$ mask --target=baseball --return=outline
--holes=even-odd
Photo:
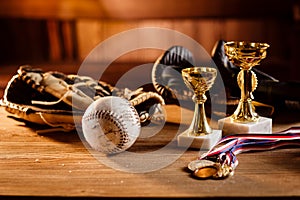
[[[133,145],[137,138],[139,137],[141,129],[140,120],[138,114],[136,110],[129,101],[123,98],[114,96],[100,98],[89,105],[84,114],[82,118],[82,125],[83,135],[88,144],[94,149],[101,152],[108,154],[112,154],[119,153],[126,150]]]

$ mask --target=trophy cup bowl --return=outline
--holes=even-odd
[[[256,88],[258,83],[257,78],[255,74],[251,69],[255,66],[260,64],[261,60],[265,59],[269,45],[266,43],[238,41],[231,41],[224,44],[225,52],[229,59],[234,65],[239,66],[241,70],[238,75],[237,80],[239,86],[241,90],[241,97],[238,105],[236,110],[231,116],[235,122],[245,123],[250,122],[254,122],[258,121],[259,116],[255,111],[254,105],[251,103],[254,98],[252,93]]]
[[[202,147],[203,148],[208,149],[214,145],[220,139],[222,135],[221,130],[213,130],[209,125],[206,117],[204,104],[207,99],[205,94],[213,85],[217,76],[217,69],[210,67],[193,67],[189,68],[186,68],[181,71],[184,82],[189,89],[193,91],[193,95],[192,99],[195,104],[194,115],[191,124],[188,129],[178,136],[178,146],[186,146],[190,145],[190,147],[198,148]]]

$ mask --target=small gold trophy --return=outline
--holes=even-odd
[[[193,67],[191,68],[187,68],[182,70],[182,75],[184,82],[188,88],[192,90],[194,94],[192,98],[195,104],[194,116],[191,124],[187,130],[182,133],[178,136],[178,146],[182,146],[194,148],[199,148],[208,149],[212,147],[215,143],[221,139],[222,134],[221,130],[213,130],[209,125],[206,117],[204,104],[207,99],[205,92],[209,90],[213,85],[217,75],[217,71],[215,68],[207,67]]]
[[[261,60],[267,57],[266,56],[269,45],[265,43],[254,42],[236,41],[232,41],[224,44],[225,52],[231,62],[235,65],[240,67],[240,71],[237,77],[237,81],[238,85],[241,90],[241,97],[237,108],[233,114],[228,118],[222,119],[218,121],[219,125],[219,128],[223,129],[223,134],[242,133],[268,133],[272,132],[272,119],[261,117],[255,112],[255,108],[251,101],[254,99],[252,92],[256,89],[258,83],[257,78],[255,74],[251,69],[255,66],[260,64]]]

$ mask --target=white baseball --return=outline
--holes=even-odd
[[[83,135],[85,139],[92,148],[96,150],[104,153],[109,154],[119,153],[126,150],[133,145],[137,138],[139,137],[141,129],[140,120],[138,114],[136,110],[129,101],[123,98],[114,96],[100,98],[89,105],[84,114],[82,118],[82,125]]]

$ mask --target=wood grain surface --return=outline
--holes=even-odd
[[[173,156],[179,157],[162,168],[147,172],[139,173],[123,171],[103,162],[113,158],[102,155],[98,155],[89,149],[81,139],[79,132],[56,132],[39,134],[35,131],[40,128],[27,125],[14,119],[4,109],[0,107],[0,178],[0,198],[35,197],[46,197],[50,198],[75,197],[81,198],[94,197],[107,197],[120,198],[133,197],[137,198],[148,197],[182,198],[193,197],[205,198],[262,197],[296,198],[300,196],[300,149],[293,147],[261,152],[249,152],[238,155],[239,164],[233,176],[223,180],[197,180],[193,178],[187,169],[187,164],[198,156],[200,150],[189,149],[182,152],[178,151],[170,151],[169,155],[164,150],[162,154],[154,154],[158,158],[153,161],[153,155],[149,154],[165,148],[166,144],[171,143],[179,128],[178,122],[182,123],[185,129],[190,121],[192,112],[188,110],[182,110],[176,106],[166,106],[167,122],[159,133],[151,137],[143,136],[127,151],[144,156],[143,158],[129,164],[144,166],[145,170],[150,165],[159,165]],[[290,118],[288,114],[274,120],[273,131],[279,131],[294,126],[300,126],[299,113],[290,114]],[[185,114],[180,116],[180,110]],[[171,144],[170,149],[176,146]]]

